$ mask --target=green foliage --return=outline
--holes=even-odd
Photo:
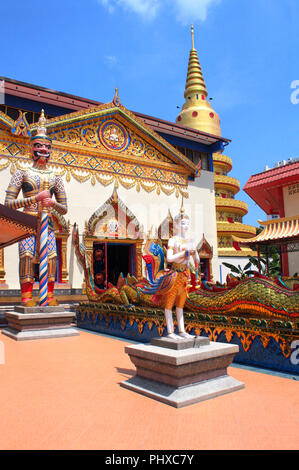
[[[249,261],[243,268],[240,265],[236,266],[232,264],[224,262],[222,264],[231,270],[231,274],[239,279],[243,279],[252,275],[260,271],[263,275],[267,276],[267,262],[265,258],[261,257],[260,260],[257,257],[250,256],[248,257]],[[278,277],[281,273],[280,258],[276,250],[273,250],[269,257],[268,261],[268,265],[269,277]],[[260,261],[260,270],[259,267],[259,262]]]
[[[268,263],[268,268],[269,274],[268,272],[269,277],[277,277],[281,274],[280,257],[277,252],[278,251],[273,250],[271,254],[269,254]],[[261,274],[266,275],[267,275],[267,262],[265,258],[261,257],[260,260],[260,270]],[[249,259],[253,266],[257,268],[258,271],[258,258],[249,256]]]
[[[233,265],[229,263],[223,262],[222,264],[228,268],[230,269],[232,274],[239,279],[243,279],[251,275],[255,272],[250,269],[252,263],[250,261],[242,268],[240,265],[236,266]]]

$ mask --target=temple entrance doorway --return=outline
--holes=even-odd
[[[200,259],[200,265],[201,279],[207,281],[211,280],[210,279],[209,266],[209,259],[205,258],[207,259]]]
[[[134,243],[130,243],[122,242],[124,243],[112,242],[106,242],[102,243],[94,243],[93,250],[93,265],[94,279],[96,287],[100,289],[106,289],[109,283],[116,286],[121,273],[125,278],[129,274],[135,275],[135,264],[136,248]]]

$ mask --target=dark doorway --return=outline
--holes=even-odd
[[[130,271],[131,245],[125,244],[116,244],[112,243],[107,245],[107,262],[108,260],[107,269],[107,279],[111,284],[116,285],[120,274],[122,273],[125,278]]]
[[[211,280],[209,278],[209,259],[206,258],[200,259],[200,263],[201,279],[207,281]]]
[[[120,273],[125,277],[129,274],[135,274],[135,245],[133,244],[103,242],[105,243],[94,243],[93,248],[93,261],[94,281],[97,288],[102,289],[106,289],[109,282],[116,287],[118,280]]]

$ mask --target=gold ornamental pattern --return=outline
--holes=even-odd
[[[99,121],[97,120],[86,125],[81,123],[74,127],[62,130],[58,132],[49,133],[54,142],[57,141],[67,144],[84,146],[85,147],[96,149],[100,152],[105,152],[108,150],[118,152],[124,152],[128,156],[140,157],[147,160],[160,161],[170,163],[170,160],[167,158],[152,145],[139,136],[136,132],[130,129],[126,129],[119,121],[113,120],[105,120]]]
[[[112,184],[121,185],[127,189],[135,187],[138,192],[142,189],[148,192],[156,191],[157,194],[163,193],[169,195],[188,197],[188,175],[173,171],[173,165],[168,165],[163,162],[157,166],[139,163],[143,159],[131,158],[119,159],[100,153],[98,149],[86,149],[86,152],[82,152],[82,146],[79,150],[74,146],[54,142],[50,164],[55,174],[66,177],[66,181],[70,182],[72,178],[81,183],[89,181],[94,186],[97,182],[105,186]],[[23,169],[31,166],[30,145],[25,139],[14,137],[9,139],[0,132],[0,171],[10,167],[11,175],[18,169]],[[140,152],[141,144],[135,143],[135,153]],[[135,134],[131,133],[132,138],[134,143]],[[150,155],[151,149],[147,149],[147,155]],[[76,138],[72,133],[73,144]]]

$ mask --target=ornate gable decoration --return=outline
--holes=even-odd
[[[126,206],[119,197],[115,187],[113,193],[111,196],[90,218],[86,225],[85,236],[90,235],[101,238],[109,238],[132,239],[143,238],[143,228],[135,216]]]
[[[188,197],[188,176],[196,174],[196,166],[170,144],[156,133],[140,119],[122,105],[117,91],[112,102],[49,119],[46,124],[48,135],[52,138],[53,144],[50,164],[55,172],[61,176],[65,176],[68,183],[72,177],[81,183],[90,181],[92,185],[99,183],[105,186],[112,184],[121,185],[127,189],[135,188],[138,192],[142,189],[148,192],[156,191],[169,195]],[[26,167],[31,164],[30,155],[30,145],[28,136],[36,130],[36,123],[31,124],[28,128],[24,115],[20,116],[17,123],[4,115],[0,115],[0,121],[5,118],[7,127],[11,133],[8,140],[6,131],[2,137],[0,130],[0,170],[10,165],[12,174],[18,168]]]
[[[105,118],[97,118],[88,122],[81,121],[76,125],[71,126],[58,131],[48,132],[54,142],[61,142],[67,144],[80,146],[110,155],[115,154],[119,154],[127,158],[134,157],[141,158],[150,161],[164,162],[173,165],[177,165],[161,153],[155,146],[148,142],[131,127],[127,126],[124,120],[115,114]]]
[[[204,235],[203,236],[197,247],[198,254],[200,258],[212,258],[213,256],[213,248],[207,241]]]
[[[171,213],[169,209],[167,217],[163,220],[158,229],[158,236],[159,240],[164,241],[166,241],[173,236],[173,218]]]
[[[7,115],[1,111],[0,112],[0,128],[5,130],[9,129],[9,130],[13,128],[14,124],[13,118],[12,120],[8,115]]]

